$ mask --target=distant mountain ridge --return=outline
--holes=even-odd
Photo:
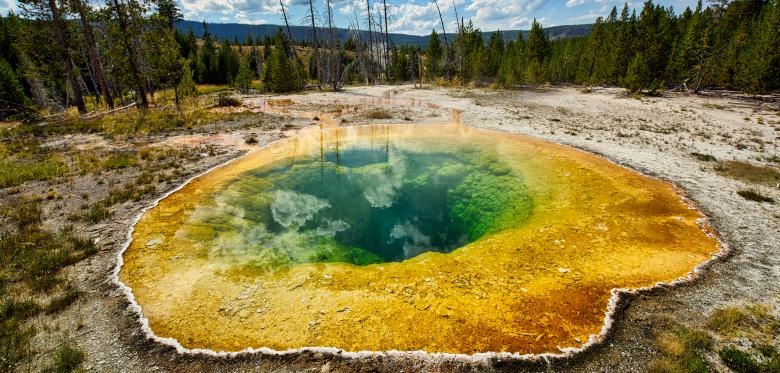
[[[276,34],[278,30],[283,29],[283,25],[266,24],[254,25],[235,23],[207,23],[209,33],[215,38],[232,40],[237,39],[243,43],[249,33],[257,37],[272,36]],[[551,39],[557,39],[589,35],[593,24],[581,24],[579,25],[567,25],[544,28]],[[422,36],[398,33],[389,33],[390,42],[396,45],[418,45],[422,48],[426,48],[429,40],[429,35]],[[177,23],[176,28],[186,34],[191,28],[196,37],[202,37],[204,31],[202,22],[184,20]],[[290,26],[292,37],[300,41],[312,39],[310,27],[297,26]],[[504,40],[515,40],[519,32],[526,38],[530,30],[501,30]],[[351,31],[341,28],[335,29],[337,38],[343,42],[347,40]],[[320,40],[325,40],[327,33],[326,29],[318,27],[317,34]],[[486,40],[495,32],[491,31],[483,31],[483,36]],[[367,31],[363,30],[360,37],[366,37]],[[448,38],[452,39],[453,35],[448,33]]]

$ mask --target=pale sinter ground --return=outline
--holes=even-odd
[[[711,155],[720,160],[742,160],[761,165],[777,165],[780,124],[777,106],[753,100],[692,96],[635,99],[622,97],[622,89],[597,89],[588,94],[574,88],[558,88],[537,92],[515,92],[378,86],[350,88],[341,93],[309,93],[284,97],[294,100],[293,108],[312,112],[333,111],[335,101],[359,103],[356,109],[343,110],[334,120],[344,125],[374,122],[440,122],[449,118],[451,108],[459,110],[463,124],[525,134],[585,149],[642,172],[673,182],[699,204],[732,253],[714,264],[693,284],[664,289],[635,297],[621,313],[608,342],[570,360],[554,361],[531,370],[628,371],[643,370],[658,353],[652,338],[668,318],[689,326],[700,326],[714,309],[749,302],[767,303],[776,317],[780,306],[780,213],[775,205],[746,201],[735,192],[749,187],[779,201],[779,188],[765,185],[752,185],[722,176],[713,169],[715,163],[697,160],[691,152]],[[39,330],[33,342],[33,350],[47,352],[68,339],[87,352],[86,368],[90,371],[200,371],[207,370],[348,371],[357,369],[462,371],[467,370],[514,370],[513,362],[487,361],[475,364],[423,358],[373,357],[350,359],[319,353],[280,356],[246,355],[231,359],[192,355],[179,355],[172,349],[146,339],[121,293],[108,279],[132,218],[158,196],[175,187],[183,178],[158,187],[157,195],[121,205],[110,220],[84,231],[97,240],[102,252],[70,269],[68,274],[86,294],[73,306],[55,317],[39,316],[34,322]],[[248,127],[228,136],[214,135],[231,129],[214,127],[211,136],[170,139],[158,136],[149,141],[179,144],[215,143],[223,155],[187,160],[184,165],[189,174],[208,169],[240,153],[240,139],[254,135],[260,146],[288,133],[280,128],[254,128]],[[75,200],[82,191],[101,193],[90,180],[79,180],[70,192]],[[45,208],[46,225],[56,227],[63,224],[65,214]],[[57,183],[33,182],[26,184],[24,193],[41,194]],[[378,107],[394,115],[392,119],[368,120],[364,113]],[[299,118],[276,119],[300,126],[318,123],[307,114]],[[44,354],[34,360],[33,371],[45,366],[49,358]],[[706,357],[716,369],[724,369],[715,356]],[[407,102],[383,101],[383,97],[422,100]],[[244,98],[248,105],[258,104],[263,98]],[[108,141],[109,146],[127,145]],[[82,141],[78,136],[65,141]]]

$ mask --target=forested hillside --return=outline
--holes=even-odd
[[[623,86],[634,92],[656,92],[669,87],[696,90],[706,87],[721,87],[759,94],[780,88],[780,0],[739,0],[702,5],[681,12],[646,1],[641,9],[631,10],[627,5],[596,21],[589,36],[552,39],[536,21],[526,37],[494,32],[487,37],[472,21],[459,22],[456,34],[431,33],[426,47],[396,44],[382,25],[380,12],[369,30],[350,29],[344,41],[339,37],[330,6],[316,12],[326,14],[323,24],[310,23],[311,38],[301,41],[290,27],[277,28],[275,36],[251,36],[237,41],[213,36],[207,26],[200,32],[177,30],[175,26],[182,19],[175,0],[109,0],[99,8],[83,0],[21,0],[22,14],[10,14],[0,19],[0,118],[12,117],[27,118],[75,107],[81,112],[136,103],[146,109],[158,90],[174,91],[176,101],[195,92],[197,83],[230,84],[239,91],[258,89],[280,92],[301,89],[308,85],[338,90],[345,84],[414,81],[487,84],[506,87],[552,83]],[[258,79],[262,85],[252,85]]]
[[[209,23],[184,20],[176,23],[176,28],[179,32],[186,33],[192,30],[195,35],[202,35],[207,28],[214,39],[223,39],[245,41],[248,37],[259,38],[272,37],[285,25],[261,24],[256,25],[232,23]],[[545,31],[551,39],[556,39],[581,36],[587,36],[592,28],[592,24],[584,24],[580,25],[567,25],[546,27]],[[387,35],[391,44],[401,46],[409,45],[427,48],[430,39],[428,35],[423,36],[391,32]],[[312,31],[310,27],[295,25],[290,25],[290,31],[295,42],[306,42],[312,40]],[[343,28],[335,28],[336,39],[344,43],[353,36],[353,31]],[[505,30],[502,34],[506,41],[513,40],[521,33],[526,37],[531,30]],[[319,38],[324,39],[327,34],[327,29],[322,27],[315,27]],[[363,39],[368,39],[368,30],[361,30],[357,36]],[[483,37],[487,40],[494,32],[489,31],[483,33]],[[454,37],[454,34],[448,34],[448,37]]]

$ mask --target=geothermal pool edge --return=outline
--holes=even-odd
[[[717,230],[710,224],[711,220],[710,214],[701,209],[695,201],[687,196],[684,190],[673,182],[650,174],[625,163],[617,161],[601,153],[523,133],[518,133],[493,129],[487,130],[514,134],[569,148],[601,158],[608,162],[646,177],[658,180],[671,186],[684,205],[703,214],[696,222],[702,232],[715,240],[719,248],[710,258],[698,264],[686,274],[671,281],[658,281],[649,286],[633,288],[612,288],[604,316],[604,322],[598,334],[591,334],[586,341],[578,347],[558,347],[560,352],[530,353],[526,354],[505,352],[479,352],[472,354],[429,352],[423,350],[349,351],[335,347],[319,346],[311,346],[281,350],[264,347],[256,348],[250,347],[237,351],[221,351],[205,348],[186,348],[175,338],[161,337],[155,334],[134,295],[132,289],[119,279],[119,275],[124,263],[124,254],[131,244],[136,225],[147,212],[155,207],[163,200],[182,189],[194,180],[246,157],[269,146],[276,140],[249,150],[238,156],[216,165],[187,179],[178,186],[168,191],[145,206],[132,217],[125,239],[116,253],[116,263],[110,276],[112,284],[116,285],[124,295],[130,309],[147,339],[159,344],[174,348],[178,354],[184,355],[220,357],[234,357],[255,355],[288,356],[310,352],[327,354],[331,356],[355,359],[376,357],[413,358],[434,362],[452,361],[457,362],[484,363],[494,359],[534,362],[571,359],[606,342],[614,328],[613,324],[619,317],[622,304],[631,300],[626,297],[651,292],[660,288],[676,286],[693,282],[716,261],[730,254],[730,247]],[[375,124],[364,124],[357,127],[369,127]],[[460,124],[467,127],[482,128],[465,124]]]

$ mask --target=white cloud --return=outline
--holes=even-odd
[[[513,29],[528,28],[531,22],[532,14],[543,6],[547,0],[517,0],[513,1],[499,0],[473,0],[465,9],[469,11],[475,12],[474,20],[474,24],[481,29],[486,30],[493,30],[501,28],[506,29]]]
[[[586,2],[586,0],[567,0],[566,3],[566,7],[570,8],[573,7],[585,4]]]
[[[391,32],[411,33],[420,35],[429,34],[433,28],[438,27],[438,15],[434,4],[431,2],[424,5],[419,5],[411,3],[402,4],[389,10],[390,15],[393,20],[388,27]]]
[[[588,12],[588,13],[573,17],[571,17],[571,20],[584,21],[595,21],[596,18],[605,16],[604,14],[598,13],[592,11]]]
[[[0,15],[6,15],[10,10],[14,10],[15,12],[19,9],[15,0],[0,0]]]
[[[247,20],[257,19],[264,15],[280,15],[281,11],[278,0],[181,0],[181,6],[185,19],[198,20],[203,19],[208,20],[216,20],[234,22],[243,22]],[[291,5],[292,0],[283,0],[287,8]]]

